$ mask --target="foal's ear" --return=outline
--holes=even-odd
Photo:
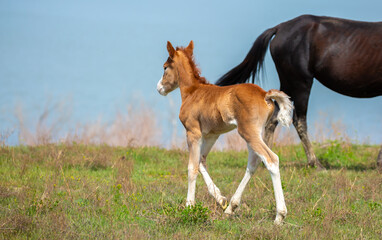
[[[193,55],[193,51],[194,45],[193,41],[191,40],[189,44],[186,48],[185,51],[186,51],[191,55]]]
[[[167,42],[167,48],[170,58],[173,58],[175,54],[175,50],[171,43],[168,41]]]

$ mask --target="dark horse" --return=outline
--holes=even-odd
[[[314,77],[329,89],[344,95],[361,98],[369,98],[382,95],[382,22],[362,22],[329,17],[323,17],[304,15],[280,24],[263,32],[256,40],[243,62],[221,77],[215,84],[223,86],[246,82],[252,76],[253,83],[257,72],[262,68],[265,54],[270,41],[270,51],[280,79],[280,90],[289,95],[294,102],[295,108],[293,116],[293,123],[301,140],[307,156],[309,165],[322,167],[315,155],[307,133],[307,124],[306,117],[309,97]],[[275,114],[265,129],[265,139],[268,145],[272,143],[274,131],[277,125]],[[378,166],[382,167],[382,147],[377,162]],[[375,111],[382,111],[382,107]]]

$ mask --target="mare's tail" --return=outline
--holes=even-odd
[[[253,84],[257,72],[262,69],[265,55],[271,38],[275,35],[277,31],[277,27],[274,27],[267,30],[262,33],[255,41],[252,47],[243,61],[220,78],[215,84],[221,86],[231,85],[239,83],[243,83],[247,81],[252,74],[252,80]]]
[[[292,121],[291,114],[292,116],[293,107],[292,103],[289,99],[290,97],[283,92],[281,91],[272,89],[267,92],[265,96],[265,99],[272,99],[276,101],[279,106],[280,109],[277,116],[277,120],[284,126],[290,127],[289,126]]]

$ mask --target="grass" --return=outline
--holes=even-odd
[[[270,175],[264,167],[260,167],[248,185],[242,199],[242,204],[233,217],[227,218],[209,195],[201,176],[197,180],[197,205],[192,208],[185,208],[187,188],[187,169],[188,153],[180,150],[166,150],[153,147],[139,148],[129,148],[102,146],[68,145],[18,146],[14,147],[4,146],[0,148],[0,238],[5,239],[166,239],[379,239],[382,234],[382,174],[375,169],[378,146],[356,145],[334,141],[314,146],[318,157],[326,167],[327,171],[318,171],[306,167],[305,153],[300,145],[278,146],[274,150],[280,157],[281,175],[288,213],[284,226],[274,226],[275,204]],[[247,155],[245,151],[211,152],[208,161],[208,170],[211,176],[224,195],[230,199],[244,175]]]

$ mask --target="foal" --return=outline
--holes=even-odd
[[[196,178],[199,171],[202,175],[210,193],[225,211],[226,214],[231,214],[239,205],[245,187],[261,160],[270,172],[273,184],[277,211],[275,223],[280,224],[287,213],[280,177],[278,156],[267,147],[262,138],[262,132],[265,125],[272,115],[275,107],[273,100],[277,102],[280,108],[277,118],[283,125],[288,126],[291,121],[292,104],[287,95],[280,91],[276,90],[265,91],[255,84],[243,84],[221,87],[207,83],[206,79],[200,76],[200,70],[196,67],[193,57],[193,41],[185,48],[174,48],[171,43],[167,42],[169,57],[164,64],[164,73],[157,85],[158,92],[162,95],[166,95],[178,87],[180,88],[182,102],[179,117],[186,130],[187,136],[187,142],[190,154],[188,168],[188,181],[187,206],[195,204],[195,198]],[[240,135],[247,143],[249,154],[247,168],[243,179],[227,207],[227,200],[221,193],[219,189],[213,182],[206,169],[205,162],[208,154],[219,135],[235,129],[236,127]]]

